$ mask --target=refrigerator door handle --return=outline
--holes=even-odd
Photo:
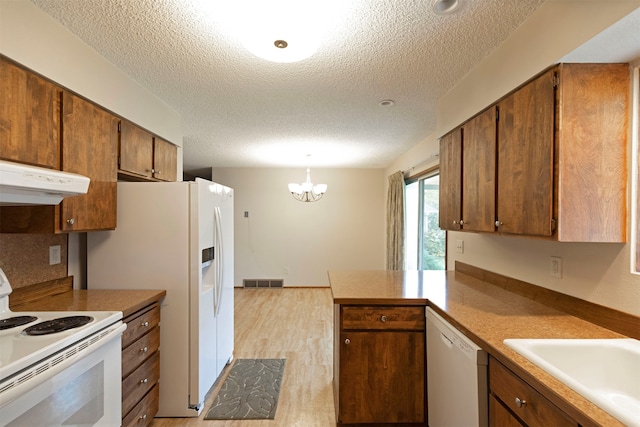
[[[218,316],[223,289],[223,281],[224,273],[223,269],[224,263],[224,255],[222,235],[221,216],[221,212],[219,207],[215,207],[214,210],[215,238],[214,242],[218,248],[217,252],[215,280],[214,293],[214,312],[216,317]]]

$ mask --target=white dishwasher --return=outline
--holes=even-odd
[[[428,306],[426,312],[426,328],[428,412],[429,427],[465,427],[478,426],[483,427],[488,425],[487,353],[456,329]]]

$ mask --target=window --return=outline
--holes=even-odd
[[[405,193],[406,207],[406,228],[405,269],[431,270],[444,270],[446,266],[446,232],[440,229],[438,225],[439,201],[439,178],[438,169],[420,177],[407,184]]]

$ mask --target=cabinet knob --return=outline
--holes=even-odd
[[[386,315],[382,315],[380,318],[380,320],[383,324],[384,323],[387,321],[387,317]]]
[[[502,222],[498,220],[495,221],[495,226],[498,227],[504,224],[502,223],[504,222]]]
[[[466,222],[462,220],[460,220],[459,224],[462,225],[466,224]]]
[[[148,382],[148,379],[146,378],[139,381],[141,382],[139,383],[144,384]]]
[[[148,351],[148,347],[144,346],[146,347],[141,348],[140,351],[141,352],[147,353],[146,352]]]
[[[139,415],[139,419],[144,420],[148,417],[146,416],[148,415],[144,414],[140,416]]]
[[[71,225],[73,225],[75,223],[75,219],[73,218],[71,218],[66,221],[66,222]]]
[[[458,221],[454,220],[453,221],[453,225],[457,225],[458,223]]]
[[[349,345],[351,341],[350,340],[349,338],[346,338],[344,342],[346,345]]]
[[[527,403],[526,400],[522,399],[522,401],[520,398],[516,397],[515,399],[515,403],[518,408],[520,408],[526,406]]]
[[[150,326],[149,325],[149,322],[147,321],[144,322],[143,323],[142,321],[141,326],[146,327]]]
[[[160,175],[158,174],[161,174],[161,170],[158,170],[153,173]]]

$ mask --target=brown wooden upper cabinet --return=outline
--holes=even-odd
[[[157,180],[168,181],[177,181],[177,147],[174,145],[127,121],[123,120],[120,125],[119,142],[119,170],[121,179],[130,180],[153,181]]]
[[[61,143],[61,170],[88,176],[90,183],[87,194],[66,198],[57,206],[3,206],[0,210],[0,233],[53,233],[110,229],[116,228],[117,179],[117,127],[119,119],[105,110],[67,91],[63,91],[62,98],[61,133],[63,137]]]
[[[462,128],[458,127],[441,138],[439,146],[439,166],[440,180],[439,203],[439,227],[444,230],[461,230],[460,223],[462,219]]]
[[[118,118],[100,107],[66,91],[63,98],[63,121],[62,170],[88,176],[91,180],[87,194],[64,199],[60,205],[61,214],[60,219],[61,231],[84,231],[116,228],[117,188],[117,134]]]
[[[20,162],[59,170],[60,164],[60,100],[62,89],[37,75],[15,65],[4,57],[0,56],[0,132],[0,159]]]
[[[625,64],[559,64],[543,72],[441,139],[441,197],[454,200],[441,200],[440,228],[454,230],[483,231],[535,236],[570,242],[624,242],[626,238],[626,159],[629,93],[629,66]]]

